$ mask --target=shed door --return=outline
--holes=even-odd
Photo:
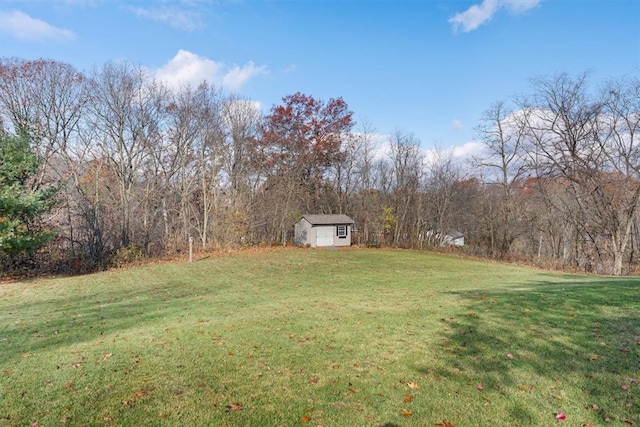
[[[320,247],[321,246],[333,246],[333,238],[335,227],[331,226],[325,226],[321,227],[317,227],[317,236],[316,245]]]

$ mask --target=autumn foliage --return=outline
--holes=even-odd
[[[293,170],[300,174],[301,179],[305,179],[322,174],[323,170],[341,160],[344,156],[342,144],[343,139],[353,128],[353,115],[343,98],[331,99],[326,103],[311,96],[299,93],[284,97],[282,105],[273,106],[270,113],[265,117],[263,134],[256,144],[261,155],[259,159],[263,165],[275,173]]]

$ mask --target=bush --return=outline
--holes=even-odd
[[[127,245],[129,246],[118,249],[109,260],[109,264],[114,267],[121,267],[125,265],[133,263],[142,259],[145,257],[144,253],[140,247],[134,244]]]

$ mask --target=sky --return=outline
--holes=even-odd
[[[587,72],[594,86],[609,78],[640,75],[640,0],[154,0],[0,0],[0,57],[43,58],[66,62],[87,73],[109,61],[128,61],[146,68],[153,76],[172,85],[209,81],[225,92],[258,102],[265,113],[288,95],[300,92],[325,101],[342,96],[354,113],[357,131],[364,125],[383,138],[397,131],[412,135],[425,150],[450,149],[463,156],[478,149],[476,127],[491,104],[531,91],[530,79],[562,73],[577,74]]]

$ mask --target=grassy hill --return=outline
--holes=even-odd
[[[565,275],[421,252],[393,250],[315,250],[289,249],[257,253],[245,252],[216,256],[191,263],[161,264],[72,278],[41,279],[0,285],[0,426],[104,425],[339,426],[539,426],[640,425],[640,284],[639,279]]]

